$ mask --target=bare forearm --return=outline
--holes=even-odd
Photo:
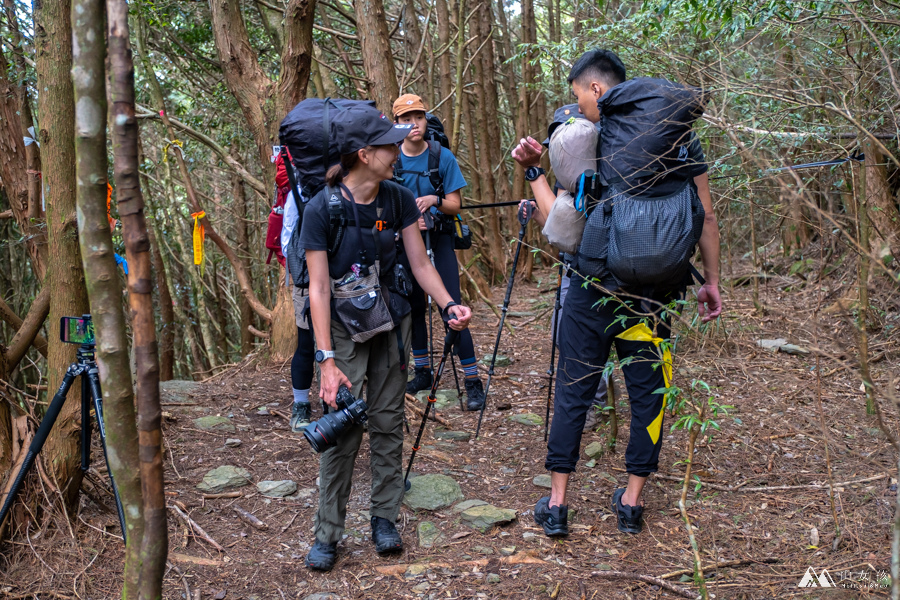
[[[708,214],[705,218],[703,231],[699,242],[699,246],[704,273],[704,277],[709,284],[718,285],[719,279],[720,241],[717,220],[714,214]]]
[[[555,200],[557,198],[545,176],[541,175],[535,181],[530,182],[531,188],[533,194],[537,205],[537,209],[533,215],[534,220],[543,228]]]

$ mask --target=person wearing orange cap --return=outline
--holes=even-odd
[[[417,206],[424,216],[418,221],[428,246],[431,250],[434,264],[447,290],[456,302],[461,302],[459,274],[455,253],[453,232],[454,218],[460,211],[462,203],[460,190],[467,185],[456,158],[450,150],[434,142],[435,150],[431,149],[426,136],[428,125],[425,105],[420,97],[414,94],[403,94],[393,103],[393,113],[396,123],[413,125],[412,131],[403,141],[395,170],[398,182],[412,191],[416,198]],[[431,388],[433,377],[430,362],[427,325],[426,321],[427,303],[424,292],[416,283],[409,300],[412,306],[412,351],[415,369],[414,376],[407,386],[407,392],[412,394]],[[480,410],[485,401],[483,386],[478,374],[474,344],[469,330],[463,330],[459,338],[458,355],[465,374],[466,408],[470,411]],[[438,160],[431,155],[436,150],[440,150]]]

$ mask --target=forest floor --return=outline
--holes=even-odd
[[[468,526],[452,508],[417,512],[403,506],[398,524],[406,545],[402,554],[382,558],[373,551],[368,524],[368,445],[365,439],[357,461],[346,531],[336,568],[330,573],[309,572],[302,563],[311,543],[318,461],[305,440],[289,430],[290,395],[289,365],[247,361],[183,395],[167,393],[164,399],[170,560],[165,579],[165,598],[270,599],[385,599],[556,598],[560,600],[683,597],[675,592],[629,575],[648,575],[694,593],[699,589],[691,579],[693,554],[679,508],[688,434],[668,429],[676,421],[667,414],[660,469],[645,489],[645,530],[636,537],[618,533],[610,507],[611,492],[626,483],[622,453],[628,438],[629,404],[618,369],[619,446],[587,468],[584,457],[570,484],[570,508],[577,510],[568,539],[549,540],[532,519],[533,504],[548,492],[532,481],[544,472],[543,427],[510,421],[517,412],[544,416],[550,346],[549,325],[556,271],[535,271],[535,282],[516,283],[509,321],[517,332],[504,331],[500,353],[514,357],[511,366],[496,370],[479,440],[443,441],[432,436],[446,427],[430,422],[413,470],[418,474],[447,474],[459,483],[465,500],[478,499],[518,512],[515,521],[482,533]],[[706,570],[711,598],[854,598],[887,595],[882,575],[889,573],[891,526],[896,495],[896,456],[873,416],[867,416],[856,361],[852,308],[854,272],[848,266],[817,280],[818,263],[789,276],[790,259],[760,284],[760,299],[769,309],[765,315],[754,310],[750,285],[731,286],[742,278],[726,278],[721,325],[679,338],[676,360],[676,382],[686,389],[693,378],[711,385],[717,402],[734,406],[710,441],[699,440],[693,468],[704,485],[690,484],[688,510]],[[115,598],[120,590],[123,549],[110,495],[95,491],[107,509],[83,494],[79,517],[70,528],[60,519],[40,533],[18,536],[0,552],[0,598]],[[873,379],[881,392],[896,390],[894,366],[900,352],[896,298],[879,296],[876,285],[870,344]],[[290,498],[266,498],[252,484],[238,489],[239,497],[207,498],[196,488],[207,471],[224,464],[247,468],[253,482],[293,479],[300,491]],[[484,305],[477,305],[473,331],[480,357],[490,352],[499,322]],[[477,416],[452,405],[439,412],[453,430],[474,432]],[[798,588],[808,568],[828,571],[838,589]],[[237,430],[233,433],[200,431],[193,420],[212,415],[227,417]],[[780,338],[813,351],[805,356],[762,349],[757,340]],[[435,525],[443,537],[431,548],[419,547],[417,525],[425,520]],[[188,514],[224,551],[190,533],[175,507]],[[238,518],[237,506],[266,523],[263,531]],[[897,410],[882,400],[888,428],[897,433]],[[408,410],[412,434],[407,435],[404,468],[420,417]],[[607,428],[583,436],[582,446],[605,439]],[[829,499],[828,459],[834,490],[834,509]],[[503,284],[492,291],[498,306],[506,289]],[[240,447],[225,447],[226,438],[240,438]],[[837,515],[841,538],[837,545],[833,514]],[[445,388],[455,387],[447,374]]]

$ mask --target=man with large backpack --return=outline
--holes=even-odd
[[[394,121],[403,124],[413,124],[413,130],[403,142],[395,168],[396,180],[414,193],[418,207],[423,216],[419,222],[435,266],[446,288],[456,302],[461,302],[459,272],[455,252],[456,229],[459,222],[456,216],[461,208],[461,190],[466,184],[455,157],[447,146],[444,132],[431,125],[422,98],[413,94],[403,94],[393,104]],[[407,384],[407,392],[413,394],[431,387],[432,379],[426,318],[427,306],[424,292],[416,283],[410,298],[412,309],[412,351],[415,369],[414,378]],[[480,410],[485,401],[483,386],[478,374],[474,344],[470,333],[467,329],[460,332],[458,353],[465,376],[465,385],[467,397],[466,408],[470,411]]]
[[[671,385],[671,368],[669,316],[672,302],[682,297],[691,276],[690,256],[699,245],[705,280],[697,295],[699,311],[704,323],[722,313],[718,281],[719,239],[705,172],[694,178],[687,160],[692,124],[702,112],[702,95],[697,90],[663,80],[637,79],[626,81],[626,70],[620,59],[607,49],[587,51],[573,66],[568,79],[582,115],[600,126],[599,171],[585,173],[583,194],[588,215],[584,233],[575,255],[574,273],[559,327],[560,353],[552,423],[545,466],[551,473],[551,495],[536,503],[534,518],[549,536],[568,535],[566,493],[569,476],[575,469],[586,415],[614,342],[631,403],[631,427],[625,458],[628,486],[614,491],[612,503],[619,530],[633,535],[642,531],[642,490],[650,473],[657,471],[663,431],[664,395],[659,391]],[[530,179],[542,176],[537,170],[541,152],[541,144],[530,138],[521,140],[512,156],[529,171]],[[554,201],[548,196],[541,208],[547,215]]]

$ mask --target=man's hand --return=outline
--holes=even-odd
[[[418,220],[418,226],[421,231],[425,231],[428,229],[425,223],[424,217],[419,217]]]
[[[540,166],[540,161],[543,150],[543,146],[536,140],[529,136],[520,140],[519,144],[514,148],[511,154],[515,161],[524,168],[535,166]]]
[[[717,284],[712,284],[706,283],[700,289],[697,294],[698,308],[699,313],[704,323],[719,317],[722,311],[722,303],[719,289]]]
[[[449,307],[448,312],[455,318],[451,318],[448,322],[448,324],[453,330],[461,331],[467,328],[472,315],[470,307],[459,305]]]
[[[439,196],[432,194],[416,198],[416,203],[418,208],[421,213],[424,213],[432,207],[437,206]]]
[[[353,387],[346,376],[336,365],[333,359],[328,359],[320,365],[320,389],[319,396],[326,404],[334,409],[337,409],[336,396],[340,385],[344,385],[349,389]]]

